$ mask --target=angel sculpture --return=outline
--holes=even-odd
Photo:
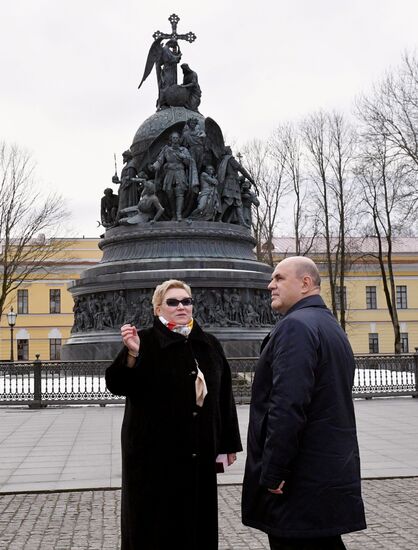
[[[203,158],[203,165],[206,166],[211,165],[217,168],[223,157],[225,144],[222,131],[218,124],[210,117],[206,117],[204,123],[204,132],[206,137],[205,140]]]
[[[139,86],[139,88],[150,73],[154,64],[156,69],[157,78],[159,93],[157,101],[157,108],[158,110],[165,106],[168,106],[165,96],[165,92],[170,86],[177,85],[177,65],[181,59],[182,54],[176,40],[172,39],[168,40],[164,46],[161,43],[161,39],[157,39],[153,44],[150,49],[148,56],[143,78]]]
[[[179,18],[176,14],[172,14],[169,18],[172,28],[171,34],[163,33],[158,31],[153,34],[154,41],[150,48],[145,67],[143,77],[138,87],[139,89],[155,65],[159,92],[157,102],[157,110],[171,106],[184,106],[189,99],[190,94],[187,88],[177,85],[177,64],[180,62],[182,54],[177,40],[182,39],[192,43],[196,38],[195,34],[191,32],[184,34],[177,34],[177,26]],[[162,43],[163,39],[168,39],[165,44]]]

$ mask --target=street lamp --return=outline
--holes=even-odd
[[[12,362],[14,361],[13,344],[13,330],[16,323],[17,313],[16,314],[13,310],[13,306],[12,305],[10,310],[7,314],[8,323],[10,327],[10,361]]]

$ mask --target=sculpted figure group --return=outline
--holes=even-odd
[[[146,170],[138,171],[131,152],[127,150],[122,154],[124,166],[120,178],[115,174],[111,181],[119,187],[118,199],[108,187],[102,200],[101,215],[101,225],[106,228],[118,225],[127,225],[168,220],[180,222],[185,219],[190,223],[195,220],[231,223],[250,228],[252,206],[258,207],[259,203],[256,192],[251,191],[251,186],[255,187],[254,179],[234,156],[230,147],[223,144],[222,138],[216,142],[210,134],[213,130],[214,121],[204,129],[197,118],[192,117],[185,123],[182,131],[172,131],[169,135],[167,143],[163,145],[154,161],[146,166]]]
[[[184,40],[191,43],[196,39],[195,34],[191,32],[181,35],[177,33],[177,25],[179,18],[174,14],[169,18],[172,28],[172,33],[162,33],[158,30],[154,35],[154,41],[150,48],[145,65],[143,76],[138,88],[140,88],[151,72],[155,68],[158,86],[158,96],[156,104],[158,110],[166,109],[172,106],[180,106],[197,112],[201,99],[201,90],[199,85],[197,73],[191,69],[187,63],[180,64],[183,74],[183,83],[178,85],[177,66],[180,62],[182,57],[182,53],[180,49],[179,40]],[[167,39],[164,44],[163,39]]]
[[[240,327],[269,326],[275,323],[276,317],[271,307],[268,293],[262,290],[246,291],[239,289],[216,289],[199,288],[195,290],[196,303],[195,317],[201,325],[206,327],[217,326],[227,327],[232,326]],[[74,324],[72,333],[117,328],[128,321],[137,326],[150,326],[153,321],[150,290],[143,289],[134,293],[124,291],[94,293],[87,296],[76,297],[73,310],[74,314]]]
[[[119,187],[116,209],[115,197],[109,188],[105,190],[101,208],[101,225],[106,228],[118,225],[129,225],[168,220],[180,222],[185,219],[190,223],[195,220],[232,223],[251,228],[251,209],[258,206],[258,200],[250,188],[255,184],[250,174],[233,155],[230,147],[225,145],[221,130],[214,120],[202,117],[198,110],[202,94],[197,74],[186,62],[180,65],[184,79],[179,85],[177,70],[182,58],[179,41],[194,42],[196,35],[192,32],[179,34],[177,28],[180,19],[175,13],[169,17],[171,32],[156,31],[153,35],[154,40],[149,50],[140,87],[155,68],[158,86],[157,111],[178,107],[185,108],[189,113],[185,123],[176,123],[170,128],[165,128],[151,144],[144,157],[133,158],[132,151],[126,150],[122,155],[124,165],[119,179],[116,172],[111,181]]]

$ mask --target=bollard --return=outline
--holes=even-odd
[[[33,403],[29,406],[30,408],[39,409],[42,407],[42,403],[41,380],[41,367],[42,363],[40,359],[39,360],[40,355],[36,353],[36,359],[33,363],[34,375],[34,399]]]

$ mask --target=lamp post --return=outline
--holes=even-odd
[[[10,361],[12,362],[14,361],[13,344],[13,330],[16,323],[17,313],[14,312],[13,307],[12,305],[10,310],[7,314],[8,323],[10,327]]]

